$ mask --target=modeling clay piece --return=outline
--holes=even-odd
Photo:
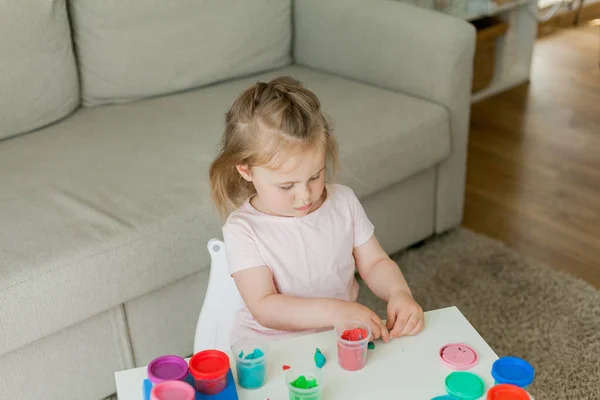
[[[282,370],[287,370],[291,369],[291,367],[287,365],[283,365],[282,368]]]
[[[326,361],[326,359],[319,348],[317,348],[315,353],[314,356],[315,366],[316,364],[317,368],[321,368],[325,365]]]
[[[296,388],[301,389],[311,389],[317,387],[318,385],[316,378],[307,379],[304,375],[300,375],[297,379],[290,383],[290,385]]]
[[[359,328],[354,328],[356,329],[348,330],[344,331],[341,336],[341,339],[349,341],[359,341],[365,339],[367,336],[367,332],[365,329]]]
[[[368,345],[368,349],[371,350],[375,349],[375,345],[374,342],[369,342]]]
[[[243,356],[243,352],[244,351],[240,352],[240,358],[244,358],[247,360],[258,359],[264,356],[264,352],[261,350],[257,348],[255,349],[254,349],[252,353],[248,354],[244,357]]]

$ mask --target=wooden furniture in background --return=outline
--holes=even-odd
[[[538,29],[537,36],[540,37],[557,32],[559,30],[572,27],[572,26],[585,23],[591,20],[600,18],[600,2],[591,3],[580,0],[576,0],[577,4],[576,8],[563,12],[559,13],[545,22],[540,23]]]
[[[471,22],[477,28],[477,36],[472,85],[472,92],[478,92],[489,86],[493,79],[495,70],[496,62],[497,43],[501,37],[505,34],[508,28],[508,23],[496,17],[486,17]]]
[[[488,86],[473,93],[472,101],[476,102],[511,88],[528,82],[531,64],[532,55],[538,24],[534,16],[537,9],[537,0],[501,0],[497,1],[489,0],[469,0],[467,10],[448,14],[467,20],[472,21],[485,17],[494,16],[507,23],[507,29],[505,35],[497,42],[493,77]]]
[[[577,276],[600,288],[600,134],[600,114],[597,109],[600,102],[600,70],[598,66],[598,27],[578,27],[564,30],[537,42],[532,70],[532,82],[473,105],[467,164],[467,181],[464,226],[470,229],[498,239],[525,255]]]

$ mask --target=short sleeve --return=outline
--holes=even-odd
[[[230,274],[243,270],[264,265],[266,264],[259,251],[250,225],[244,219],[234,218],[227,221],[223,229],[223,233]]]
[[[366,243],[374,235],[374,226],[369,219],[361,203],[351,188],[345,188],[345,195],[347,196],[353,221],[354,248],[359,247]]]

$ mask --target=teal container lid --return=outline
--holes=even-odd
[[[491,373],[497,383],[501,383],[512,384],[523,388],[528,386],[534,381],[534,368],[526,361],[520,358],[508,356],[500,358],[494,362]]]
[[[438,396],[431,399],[432,400],[460,400],[455,397],[448,395],[441,395],[443,396]]]
[[[473,400],[478,399],[485,393],[485,385],[482,379],[473,373],[460,371],[462,372],[453,372],[446,377],[445,384],[447,392],[450,395],[463,400]]]

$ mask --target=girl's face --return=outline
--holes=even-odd
[[[236,166],[243,178],[253,183],[257,193],[252,202],[253,206],[260,211],[273,215],[289,217],[298,217],[306,215],[315,210],[322,204],[322,197],[324,189],[325,171],[325,154],[322,150],[302,155],[289,157],[276,169],[272,169],[267,166],[260,167]]]

